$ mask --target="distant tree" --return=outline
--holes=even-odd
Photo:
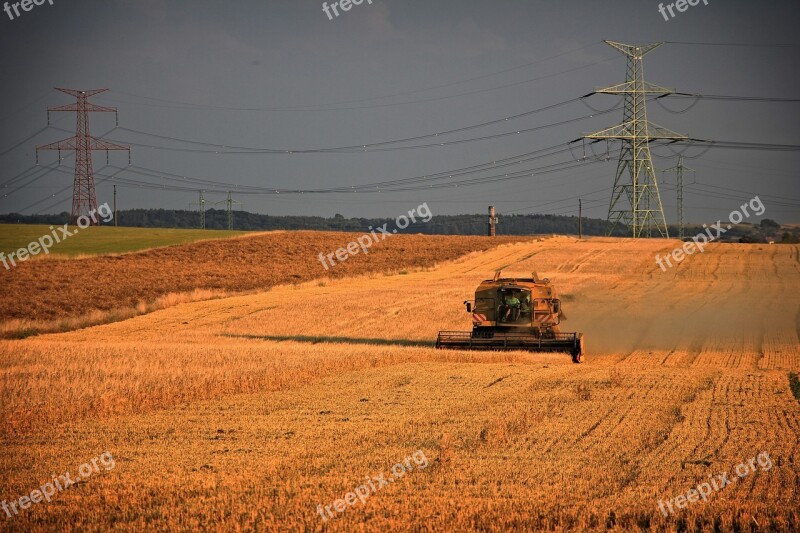
[[[764,243],[765,239],[755,234],[745,234],[739,238],[739,243]]]
[[[786,244],[800,244],[800,238],[797,234],[793,234],[787,231],[782,234],[781,243]]]
[[[765,218],[760,223],[760,227],[763,229],[778,229],[782,226],[776,222],[774,220]]]

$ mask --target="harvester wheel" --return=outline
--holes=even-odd
[[[586,351],[585,350],[585,343],[583,334],[578,334],[575,348],[573,350],[573,363],[579,364],[583,362]]]

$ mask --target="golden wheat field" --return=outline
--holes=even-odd
[[[0,342],[2,433],[0,498],[17,502],[66,473],[82,480],[16,512],[0,511],[0,527],[6,531],[99,530],[344,531],[505,531],[568,530],[795,531],[800,529],[800,402],[792,394],[789,375],[800,372],[800,245],[713,244],[664,273],[653,258],[670,252],[678,241],[556,237],[508,243],[400,274],[369,273],[277,286],[267,291],[181,304],[118,322],[75,331]],[[472,327],[461,302],[473,298],[475,286],[498,270],[524,276],[535,270],[559,288],[567,317],[561,330],[584,332],[590,353],[580,366],[561,354],[440,351],[432,347],[438,330]]]

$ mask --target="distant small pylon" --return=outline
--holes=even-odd
[[[232,200],[232,192],[228,190],[227,199],[216,203],[219,204],[225,202],[227,207],[228,230],[232,232],[234,224],[233,211],[233,205],[236,204],[241,206],[243,203],[236,201]]]
[[[190,205],[197,205],[199,208],[199,214],[200,230],[206,230],[205,210],[206,212],[205,205],[204,191],[200,190],[199,193],[199,201],[196,203],[190,201]]]
[[[677,165],[663,171],[664,173],[674,171],[676,172],[677,184],[677,209],[678,215],[679,237],[682,241],[685,237],[684,232],[684,205],[683,203],[684,171],[695,172],[694,169],[684,166],[683,161],[683,155],[679,155]]]

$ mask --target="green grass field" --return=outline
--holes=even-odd
[[[81,255],[97,255],[129,252],[158,247],[181,244],[208,239],[218,239],[241,235],[247,233],[240,231],[149,228],[137,228],[100,226],[86,228],[54,245],[50,249],[50,255],[76,256]],[[8,254],[28,245],[45,235],[51,235],[50,227],[46,225],[0,224],[0,251]],[[61,232],[54,226],[57,235],[61,238]],[[73,232],[78,227],[70,226],[69,231]]]

